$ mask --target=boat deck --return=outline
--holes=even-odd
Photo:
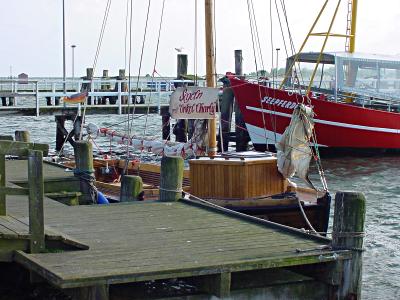
[[[88,250],[63,251],[55,253],[30,254],[18,250],[13,257],[16,262],[39,274],[53,285],[62,288],[84,287],[170,278],[228,274],[236,272],[312,264],[338,260],[331,250],[322,250],[324,246],[331,244],[329,239],[313,237],[279,225],[185,200],[177,202],[140,202],[85,206],[67,206],[45,197],[45,227],[88,247]],[[8,196],[7,204],[9,219],[18,222],[27,216],[28,208],[28,200],[26,196]],[[26,161],[6,161],[8,181],[26,179]],[[56,167],[44,164],[45,181],[65,176],[65,180],[71,175]],[[335,251],[343,258],[349,258],[347,251]],[[6,231],[4,226],[0,226],[0,230]],[[4,242],[0,236],[0,246]]]

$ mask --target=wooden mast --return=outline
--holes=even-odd
[[[215,62],[214,39],[214,29],[215,31],[214,22],[214,0],[205,0],[205,25],[206,47],[206,79],[207,87],[216,87],[216,83],[215,76],[216,73],[215,68]],[[217,151],[216,130],[216,118],[209,120],[208,125],[208,154],[210,157],[215,156]]]

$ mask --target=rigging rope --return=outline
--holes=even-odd
[[[263,104],[261,94],[261,88],[259,78],[259,73],[257,59],[257,55],[256,46],[257,46],[256,42],[254,24],[256,22],[255,17],[255,15],[251,13],[253,5],[252,1],[248,0],[247,1],[248,12],[249,18],[249,22],[251,34],[252,43],[253,47],[253,53],[256,70],[257,82],[259,87],[259,91],[260,105],[262,109],[262,113],[261,111],[262,116],[264,131],[264,136],[266,143],[267,151],[268,149],[268,138],[266,130],[266,124],[263,109],[264,111]]]
[[[111,0],[108,0],[106,6],[103,18],[103,20],[101,28],[99,37],[95,56],[94,61],[92,67],[93,72],[89,87],[92,87],[93,83],[94,76],[101,47],[107,22],[110,9],[111,5]],[[84,104],[80,134],[79,139],[81,140],[82,138],[83,126],[85,122],[85,116],[87,105],[87,98],[89,97],[86,97]]]
[[[147,33],[149,17],[151,2],[151,0],[149,0],[148,3],[146,17],[145,26],[142,43],[140,59],[139,63],[138,76],[137,74],[136,89],[134,105],[132,115],[136,114],[135,113],[136,107],[136,98],[138,94],[139,86],[139,82],[141,73],[143,58],[145,45]],[[131,133],[131,132],[133,125],[133,121],[130,125],[129,133]],[[131,94],[131,90],[129,87],[129,93],[130,95]],[[130,100],[131,96],[129,95],[129,97],[128,101],[130,102]]]

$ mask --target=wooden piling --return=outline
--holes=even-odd
[[[57,115],[55,116],[56,126],[56,145],[55,150],[59,152],[62,148],[64,144],[64,142],[68,141],[74,148],[75,146],[75,141],[79,140],[82,120],[82,116],[70,115]],[[65,128],[65,122],[66,120],[73,121],[73,128],[69,133]]]
[[[236,50],[234,51],[235,61],[235,73],[237,76],[241,76],[243,75],[242,66],[243,57],[242,56],[242,50]]]
[[[236,151],[248,151],[248,143],[250,140],[249,134],[248,134],[247,130],[241,128],[246,128],[242,113],[240,110],[239,106],[235,100],[234,110],[235,112],[235,121],[236,127],[235,125],[236,147]],[[242,77],[243,73],[242,72],[243,69],[242,64],[243,60],[242,55],[242,50],[235,50],[235,75]]]
[[[220,123],[222,133],[223,147],[223,151],[228,151],[228,147],[229,143],[231,127],[233,109],[234,99],[234,95],[233,91],[230,87],[230,83],[226,77],[222,79],[223,85],[223,91],[220,104],[221,116],[222,121]],[[221,139],[219,136],[218,143],[218,150],[220,153],[222,149],[221,144]]]
[[[188,63],[188,58],[187,54],[178,54],[177,57],[177,79],[183,79],[185,78],[183,77],[187,75]]]
[[[175,201],[179,200],[182,196],[182,189],[183,171],[184,165],[183,158],[179,157],[172,157],[164,156],[161,160],[161,166],[160,191],[160,201],[168,202]]]
[[[165,140],[170,140],[170,132],[171,128],[170,123],[170,115],[168,109],[163,107],[160,112],[162,119],[162,139]]]
[[[124,175],[126,176],[122,176],[120,194],[120,202],[124,202],[135,201],[139,200],[139,197],[143,190],[143,185],[142,178],[138,176],[128,175]]]
[[[82,78],[87,81],[91,81],[93,78],[93,68],[86,68],[86,76]],[[92,87],[91,86],[91,82],[86,82],[82,84],[81,91],[85,91],[90,92]],[[92,98],[94,97],[88,97],[87,100],[87,104],[90,105],[92,104]]]
[[[80,199],[80,204],[93,204],[97,203],[97,194],[94,185],[95,177],[94,179],[93,156],[92,144],[87,141],[77,141],[75,144],[74,151],[76,166],[74,174],[80,179],[80,191],[82,192],[82,196]]]
[[[117,78],[118,80],[122,81],[127,79],[125,69],[119,69],[119,74]],[[127,82],[121,82],[121,92],[128,92],[128,87]],[[121,98],[122,104],[127,104],[128,102],[128,96],[122,96]]]
[[[366,207],[366,200],[364,194],[357,192],[337,192],[335,198],[335,203],[334,218],[332,238],[332,246],[334,250],[340,250],[347,249],[352,251],[352,259],[343,262],[343,273],[342,283],[339,287],[338,296],[341,299],[361,299],[362,269],[362,257]]]
[[[5,161],[5,154],[0,154],[0,188],[4,188],[6,184],[6,180]],[[6,195],[4,194],[0,194],[0,215],[6,215]]]
[[[28,171],[29,193],[29,222],[30,244],[30,253],[42,253],[45,248],[44,221],[44,211],[43,206],[44,192],[43,169],[43,154],[41,151],[33,150],[29,150],[28,159]]]
[[[183,119],[179,119],[178,121],[177,119],[173,132],[175,134],[177,143],[178,142],[183,142],[183,143],[187,142],[188,122],[187,120]],[[177,79],[185,79],[186,74],[187,76],[188,56],[185,54],[178,54],[177,57]],[[178,83],[177,86],[185,86],[185,84],[183,83]]]
[[[0,140],[2,140],[13,141],[14,139],[12,135],[0,135]]]
[[[16,131],[15,132],[15,141],[24,142],[30,143],[30,132],[28,131],[18,130]]]
[[[2,105],[3,106],[7,106],[7,102],[6,99],[7,101],[6,97],[1,97]]]
[[[101,87],[101,91],[109,91],[111,89],[111,85],[110,82],[102,82]],[[103,70],[102,79],[103,80],[109,80],[109,71],[107,70]],[[109,97],[104,96],[102,97],[101,98],[101,104],[106,105],[107,103],[107,98]]]

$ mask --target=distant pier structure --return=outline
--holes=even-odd
[[[28,74],[20,74],[18,78],[12,79],[0,79],[0,116],[19,115],[33,115],[33,116],[58,114],[70,111],[76,111],[78,104],[68,104],[63,102],[63,97],[72,95],[80,92],[84,90],[88,90],[87,114],[120,114],[128,112],[128,107],[135,105],[135,113],[140,113],[147,112],[148,106],[151,113],[158,113],[162,107],[168,107],[169,95],[173,90],[176,78],[162,77],[153,78],[149,75],[142,77],[138,80],[136,76],[132,77],[129,84],[129,78],[126,77],[124,69],[120,69],[118,76],[109,76],[108,70],[103,70],[101,77],[94,77],[93,69],[87,68],[86,76],[76,79],[67,79],[65,82],[66,88],[66,92],[63,91],[64,82],[62,79],[40,78],[28,78]],[[129,92],[128,86],[131,87]]]

